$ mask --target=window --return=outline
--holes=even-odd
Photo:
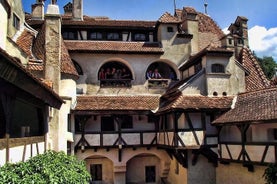
[[[156,167],[154,166],[146,166],[145,169],[145,182],[147,183],[156,182]]]
[[[115,131],[114,122],[113,117],[107,116],[109,117],[101,117],[101,131]]]
[[[149,115],[147,116],[148,118],[148,123],[154,123],[157,117],[153,115]]]
[[[17,15],[13,14],[13,25],[18,31],[20,28],[20,20]]]
[[[65,31],[62,33],[63,39],[68,40],[76,40],[77,38],[77,32],[73,31]]]
[[[212,67],[212,73],[225,73],[225,70],[223,65],[219,64],[213,64]]]
[[[147,41],[146,36],[146,34],[142,33],[135,33],[134,36],[134,41]]]
[[[120,38],[119,33],[113,33],[115,32],[111,33],[108,33],[107,36],[107,40],[119,40]]]
[[[95,40],[102,40],[103,38],[103,34],[100,32],[91,32],[90,35],[90,39]]]
[[[102,164],[91,164],[90,167],[91,180],[94,181],[102,181]]]
[[[173,27],[167,27],[167,32],[173,32]]]
[[[133,127],[133,121],[132,116],[123,116],[121,120],[122,120],[121,124],[121,128],[124,129],[132,129]]]
[[[229,45],[232,45],[232,39],[230,38],[228,39]]]

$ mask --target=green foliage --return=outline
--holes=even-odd
[[[89,182],[90,176],[86,169],[84,162],[78,160],[73,156],[69,156],[62,152],[47,151],[46,153],[38,155],[32,158],[25,162],[21,162],[14,164],[7,164],[0,168],[0,184],[84,184]]]
[[[257,57],[257,59],[264,73],[268,79],[272,79],[275,74],[275,69],[277,66],[276,62],[274,61],[273,57],[267,57],[265,56],[262,58]]]
[[[271,164],[266,168],[263,176],[265,179],[266,180],[266,184],[277,184],[277,163],[273,164]]]

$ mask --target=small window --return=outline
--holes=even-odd
[[[91,164],[90,167],[91,180],[94,181],[102,181],[102,164]]]
[[[115,131],[114,122],[113,118],[109,116],[107,117],[101,117],[101,131]]]
[[[146,34],[142,33],[135,33],[134,36],[134,41],[146,41]]]
[[[124,129],[132,129],[133,127],[133,121],[132,116],[124,116],[122,117],[121,128]]]
[[[219,64],[213,64],[212,67],[212,73],[225,73],[225,70],[223,65]]]
[[[148,116],[148,123],[154,123],[156,119],[156,116],[152,115],[148,115],[147,118]]]
[[[167,26],[167,32],[173,32],[173,27],[169,26],[168,28]]]
[[[17,15],[13,14],[13,25],[18,31],[20,28],[20,20]]]
[[[213,96],[218,96],[218,93],[217,92],[213,92]]]
[[[65,31],[62,33],[63,39],[68,40],[76,40],[77,38],[77,32],[71,31]]]
[[[154,166],[146,166],[145,169],[145,182],[147,183],[156,182],[156,167]]]
[[[228,39],[229,46],[230,45],[234,44],[232,43],[232,39]]]
[[[95,40],[102,40],[103,38],[103,34],[99,32],[94,32],[90,33],[90,39]]]
[[[119,40],[120,38],[119,33],[108,33],[107,36],[107,40]]]

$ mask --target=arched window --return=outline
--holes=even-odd
[[[212,69],[212,73],[225,73],[225,69],[223,65],[219,64],[213,64],[211,68]]]
[[[116,61],[113,61],[106,63],[102,66],[101,67],[98,73],[98,79],[100,82],[100,86],[103,87],[130,87],[131,85],[131,80],[133,79],[132,74],[130,70],[127,66],[122,63]]]

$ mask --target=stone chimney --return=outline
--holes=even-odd
[[[194,54],[198,52],[199,48],[198,44],[199,40],[199,29],[198,31],[199,24],[196,10],[194,8],[188,7],[184,7],[182,13],[182,29],[187,33],[193,35],[193,37],[191,41],[191,54]]]
[[[47,12],[45,16],[45,63],[44,78],[47,80],[52,82],[53,86],[53,90],[58,94],[59,94],[60,83],[61,77],[61,23],[61,16],[59,12],[59,7],[52,2],[52,4],[49,4],[47,8]],[[51,109],[50,113],[52,114],[49,123],[49,130],[46,137],[46,141],[47,149],[51,149],[56,151],[60,151],[59,142],[60,144],[60,139],[59,135],[60,127],[59,119],[60,117],[59,110],[55,109]]]
[[[63,7],[64,11],[64,14],[68,16],[72,16],[73,6],[74,5],[70,2],[68,3]]]
[[[32,5],[32,19],[34,19],[43,20],[44,18],[44,1],[46,0],[36,0],[36,3]]]
[[[79,21],[83,20],[83,0],[73,0],[73,19],[76,20],[81,20]]]

